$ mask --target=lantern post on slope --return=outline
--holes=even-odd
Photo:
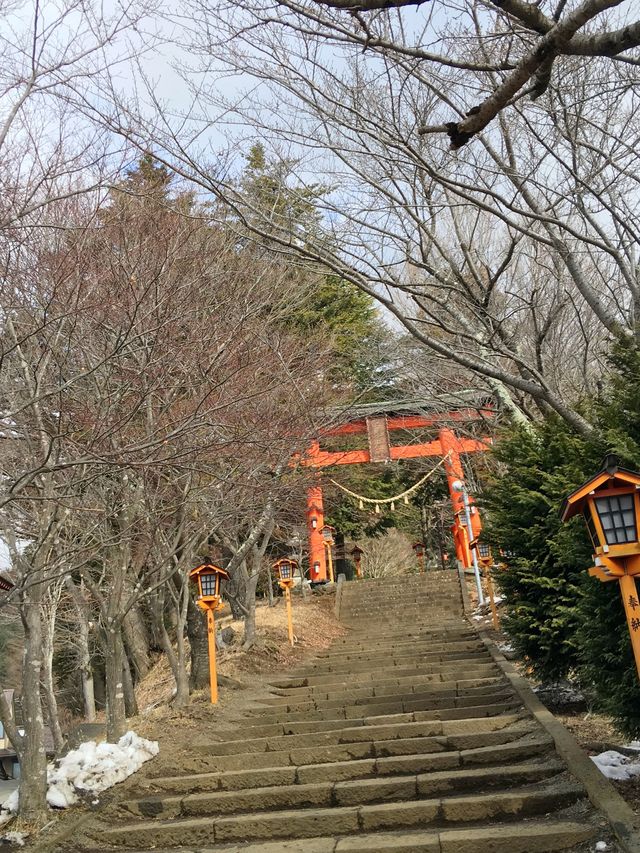
[[[358,580],[362,579],[362,557],[364,553],[363,549],[358,546],[359,545],[354,545],[351,551],[351,555],[353,559],[355,567],[356,573],[356,577]]]
[[[335,582],[332,549],[335,542],[335,535],[336,531],[334,527],[330,525],[324,525],[321,529],[324,545],[326,549],[329,574],[329,579],[331,583]]]
[[[418,567],[420,573],[424,573],[425,569],[425,545],[421,542],[417,542],[412,545],[412,548],[416,556]]]
[[[493,628],[498,631],[500,627],[499,617],[496,605],[492,575],[493,559],[491,548],[488,544],[481,542],[476,542],[475,547],[477,553],[479,566],[484,570],[492,615]]]
[[[294,646],[294,639],[291,598],[291,589],[294,584],[294,577],[295,571],[298,567],[298,563],[293,559],[282,558],[274,563],[273,568],[278,574],[278,583],[284,594],[287,612],[288,634],[289,642],[292,647]]]
[[[222,580],[229,580],[229,574],[223,569],[211,563],[203,563],[189,572],[190,579],[198,584],[198,592],[197,605],[207,613],[207,625],[211,704],[217,704],[218,700],[217,669],[216,660],[215,612],[224,606],[221,600],[220,585]]]
[[[635,579],[640,573],[640,473],[620,466],[617,458],[609,454],[604,460],[602,469],[564,500],[561,510],[561,517],[564,522],[578,514],[583,515],[594,549],[594,565],[588,573],[603,582],[618,582],[626,615],[629,633],[639,678],[640,674],[640,603]]]

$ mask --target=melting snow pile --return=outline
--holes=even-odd
[[[147,761],[159,753],[158,743],[138,737],[134,732],[129,731],[115,744],[90,741],[83,743],[53,764],[48,765],[48,784],[47,801],[53,808],[66,808],[78,802],[81,795],[85,793],[99,793],[124,780],[138,770]],[[18,793],[16,790],[5,802],[2,807],[3,811],[16,812],[18,805]]]
[[[631,758],[620,753],[614,750],[609,750],[591,758],[599,769],[607,778],[622,781],[627,780],[635,776],[640,776],[640,762],[635,758]]]

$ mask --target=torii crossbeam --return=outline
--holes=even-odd
[[[464,408],[445,411],[425,412],[433,404],[426,401],[395,401],[361,406],[344,423],[323,432],[322,438],[367,434],[369,447],[361,450],[327,451],[321,449],[319,440],[313,442],[301,460],[301,464],[318,469],[339,465],[359,464],[371,462],[384,462],[423,457],[439,457],[444,459],[444,466],[456,524],[453,529],[457,557],[466,567],[471,565],[468,540],[464,523],[464,504],[463,491],[452,487],[456,480],[464,483],[464,474],[460,456],[464,453],[482,452],[488,449],[489,441],[457,436],[451,428],[451,423],[476,420],[481,416],[477,408]],[[324,525],[323,488],[318,484],[307,491],[307,523],[311,581],[318,582],[327,581],[327,569],[323,536],[320,531]],[[429,428],[439,425],[438,438],[425,443],[392,445],[389,434],[394,431]],[[474,537],[481,531],[481,521],[476,508],[472,507],[471,519]],[[486,416],[494,414],[487,407]]]

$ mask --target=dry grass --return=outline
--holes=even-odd
[[[294,667],[305,658],[329,647],[334,638],[344,635],[346,629],[338,623],[334,615],[335,596],[326,594],[313,594],[305,600],[295,594],[292,602],[294,631],[296,642],[293,648],[288,644],[286,610],[282,598],[271,608],[266,603],[257,605],[256,620],[258,637],[255,644],[247,650],[242,647],[244,628],[243,621],[225,621],[225,627],[230,626],[235,632],[234,643],[218,653],[217,661],[219,675],[243,682],[247,675],[267,675]],[[169,704],[174,690],[174,679],[167,659],[163,654],[148,675],[136,688],[137,703],[143,713]]]

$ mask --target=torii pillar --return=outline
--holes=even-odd
[[[317,485],[308,489],[307,496],[307,506],[306,515],[309,550],[309,560],[310,582],[316,582],[326,581],[328,576],[324,541],[321,531],[324,525],[323,495],[321,486]]]
[[[450,429],[444,428],[439,431],[439,439],[445,461],[444,465],[454,516],[454,522],[452,529],[457,559],[467,568],[472,566],[472,558],[469,543],[469,536],[466,525],[463,491],[455,489],[452,485],[457,481],[464,483],[464,473],[460,457],[461,441]],[[471,525],[474,539],[478,537],[482,528],[480,516],[474,504],[473,498],[467,493],[470,506]]]

